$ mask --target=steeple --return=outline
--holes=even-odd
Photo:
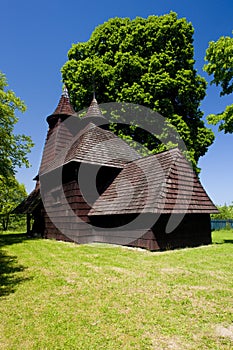
[[[68,117],[71,116],[75,116],[76,114],[70,102],[68,91],[65,85],[64,85],[62,94],[59,101],[57,106],[53,113],[51,115],[47,117],[47,121],[49,125],[50,128],[52,128],[57,124],[58,120],[63,121]]]
[[[80,126],[82,130],[88,123],[92,123],[96,125],[96,126],[100,126],[101,128],[106,129],[108,128],[108,122],[106,118],[103,115],[97,101],[95,97],[95,93],[93,93],[93,98],[91,103],[87,110],[86,114],[80,121]]]
[[[95,92],[93,95],[93,99],[89,107],[85,116],[86,117],[99,117],[103,118],[103,116],[98,104],[98,103],[95,97]]]
[[[75,113],[75,112],[70,102],[70,100],[69,96],[68,91],[65,85],[64,85],[62,94],[58,104],[54,112],[53,111],[53,115],[59,115],[63,114],[70,115],[74,115]]]
[[[77,115],[74,110],[70,102],[68,92],[66,87],[64,87],[63,91],[58,104],[56,108],[52,114],[46,118],[49,125],[49,129],[47,133],[47,136],[44,149],[39,173],[41,173],[56,156],[60,151],[66,147],[72,139],[73,135],[72,133],[73,131],[71,125],[69,121],[63,122],[70,117],[74,117],[77,118]]]

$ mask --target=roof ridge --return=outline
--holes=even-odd
[[[86,132],[87,132],[92,129],[98,126],[96,125],[92,122],[89,122],[83,129],[79,130],[75,136],[73,137],[76,139]]]
[[[146,156],[141,156],[141,157],[130,162],[135,162],[145,160],[143,159],[147,159],[151,157],[156,157],[164,154],[168,152],[174,151],[178,151],[178,154],[176,155],[179,155],[180,151],[178,148],[179,147],[175,147],[170,149],[162,151],[161,151],[157,153],[145,155]],[[125,141],[122,139],[125,143],[127,141]]]

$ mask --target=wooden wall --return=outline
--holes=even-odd
[[[92,204],[96,198],[89,197],[88,203],[79,188],[77,176],[78,170],[77,163],[66,167],[62,178],[63,186],[59,184],[59,180],[55,172],[48,174],[49,178],[44,176],[41,180],[42,199],[46,201],[46,211],[44,212],[45,226],[44,237],[51,238],[59,240],[74,241],[78,243],[101,242],[119,244],[139,247],[151,250],[162,250],[187,247],[193,247],[211,243],[211,227],[209,214],[186,214],[174,231],[170,233],[166,233],[166,228],[170,215],[166,214],[159,215],[153,214],[148,214],[140,215],[140,219],[137,224],[131,226],[121,227],[123,225],[129,224],[137,218],[137,215],[120,215],[98,216],[89,217],[88,214]],[[105,184],[118,174],[119,169],[114,169],[108,170],[103,167],[98,173],[97,180],[97,185],[99,193],[103,192]],[[93,165],[90,165],[90,171],[94,171]],[[147,227],[148,220],[153,224]],[[61,195],[64,190],[64,196]],[[92,225],[96,226],[95,230]]]
[[[46,202],[47,212],[45,212],[45,237],[59,240],[72,241],[79,241],[78,237],[82,238],[82,243],[85,238],[88,242],[88,236],[92,234],[91,230],[88,230],[85,223],[89,224],[89,219],[87,215],[89,211],[90,207],[85,201],[75,180],[63,185],[63,189],[60,187],[55,187],[45,195]],[[65,197],[59,200],[59,192],[64,191]],[[68,210],[67,208],[67,204],[68,202]]]
[[[151,230],[150,230],[140,238],[130,243],[130,245],[145,248],[151,250],[166,250],[170,249],[190,247],[194,247],[202,245],[211,244],[211,233],[210,214],[186,214],[183,219],[177,227],[170,233],[166,233],[166,229],[167,223],[169,219],[169,215],[163,214],[152,228]]]
[[[44,235],[46,238],[69,241],[74,241],[80,243],[86,243],[91,241],[94,237],[95,233],[92,228],[92,225],[89,226],[90,220],[88,214],[92,204],[97,199],[96,195],[92,196],[88,182],[83,186],[81,191],[78,184],[78,174],[79,166],[77,163],[64,166],[62,178],[63,186],[59,182],[59,174],[55,171],[43,176],[41,179],[41,190],[43,202],[45,203],[44,217],[45,223],[45,228]],[[106,185],[121,171],[117,168],[100,167],[89,164],[84,171],[97,173],[96,179],[97,193],[101,194],[104,190]],[[85,198],[83,194],[84,193],[88,196]]]
[[[121,225],[126,224],[137,217],[132,215],[106,217],[100,216],[92,217],[91,220],[95,225],[105,226],[105,230],[101,232],[101,228],[99,229],[98,240],[101,242],[121,244],[131,246],[143,248],[153,251],[158,250],[163,250],[179,248],[192,247],[209,244],[211,243],[211,233],[210,214],[186,214],[176,228],[170,233],[166,233],[166,229],[170,216],[167,214],[163,214],[159,216],[152,214],[145,214],[140,216],[140,224],[136,227],[132,227],[131,230],[119,227],[117,229],[117,224]],[[155,224],[151,228],[147,227],[147,223],[153,221],[153,215]],[[113,228],[115,225],[115,229],[111,230],[109,236],[106,235],[108,228]],[[179,220],[175,213],[173,218]]]

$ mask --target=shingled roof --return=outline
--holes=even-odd
[[[96,164],[104,166],[109,166],[121,168],[127,163],[140,158],[140,155],[125,142],[110,131],[104,130],[92,123],[90,123],[83,129],[77,135],[67,147],[55,157],[54,161],[50,162],[49,166],[43,171],[40,175],[51,171],[73,161],[76,162],[82,162],[92,164]]]
[[[94,97],[89,107],[88,108],[86,113],[85,116],[81,117],[79,124],[79,130],[83,129],[90,123],[92,123],[96,125],[96,126],[100,126],[101,128],[108,129],[109,122],[103,115],[101,110],[95,97]]]
[[[69,144],[73,137],[72,130],[70,130],[68,122],[63,123],[67,118],[72,117],[78,118],[70,102],[69,96],[66,87],[64,87],[61,97],[57,106],[55,110],[51,115],[47,117],[47,121],[49,125],[49,129],[47,135],[39,172],[43,172],[46,167],[53,161],[57,154],[62,150]]]
[[[85,118],[90,117],[103,117],[103,116],[97,101],[95,97],[93,97],[93,99],[89,107],[85,116]]]
[[[56,125],[59,120],[62,121],[63,121],[66,119],[70,116],[77,116],[77,115],[72,106],[70,100],[68,93],[68,91],[66,87],[64,87],[63,91],[57,106],[52,114],[47,117],[47,119],[46,119],[49,125],[49,130],[51,131]]]
[[[41,202],[41,200],[40,189],[38,185],[28,196],[28,197],[23,200],[13,211],[12,213],[15,214],[21,214],[32,213],[37,207]]]
[[[56,108],[52,114],[53,115],[76,115],[76,113],[73,108],[70,102],[70,100],[67,88],[64,86],[62,94],[58,104]]]
[[[177,148],[157,154],[128,163],[107,189],[94,204],[88,215],[134,214],[139,213],[162,213],[166,214],[171,213],[215,213],[217,210],[201,185],[193,170],[181,152]]]
[[[48,133],[47,139],[45,145],[43,154],[40,167],[39,173],[41,173],[48,167],[49,167],[56,157],[70,143],[73,137],[73,136],[64,123],[58,121],[57,125],[50,131]]]

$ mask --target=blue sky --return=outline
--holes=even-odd
[[[62,87],[60,69],[67,60],[67,53],[73,43],[88,40],[95,27],[113,17],[128,17],[132,19],[137,16],[144,17],[151,15],[162,15],[175,10],[179,18],[184,17],[193,24],[195,32],[194,36],[195,66],[199,74],[205,77],[209,83],[210,79],[202,70],[206,48],[211,40],[215,41],[221,36],[232,36],[233,0],[195,0],[166,0],[124,1],[120,0],[113,2],[104,0],[92,1],[59,0],[23,1],[13,0],[1,2],[0,27],[1,39],[0,70],[6,74],[10,88],[25,102],[28,108],[26,113],[18,115],[20,119],[15,129],[16,133],[24,133],[31,136],[35,145],[29,157],[32,166],[28,169],[23,168],[18,171],[17,177],[19,181],[25,184],[28,192],[34,188],[33,177],[37,174],[47,130],[46,117],[54,111],[60,97]],[[209,149],[205,156],[201,158],[199,165],[202,169],[201,176],[201,181],[209,195],[216,204],[230,204],[233,200],[232,182],[233,164],[232,148],[233,142],[233,135],[218,133],[217,128],[213,128],[216,135],[215,142]],[[233,96],[219,98],[219,90],[214,86],[208,86],[207,95],[201,106],[204,115],[221,112],[227,104],[233,103]]]

